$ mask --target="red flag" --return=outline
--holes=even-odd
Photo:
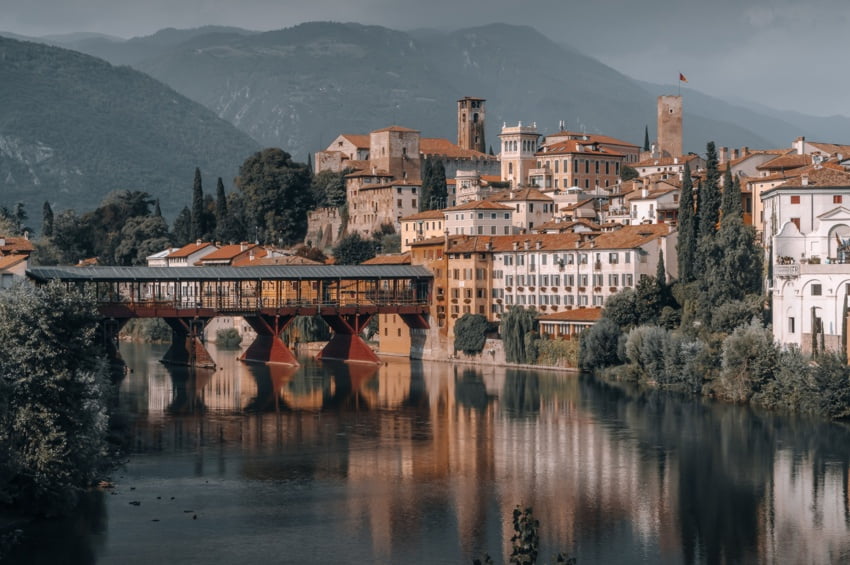
[[[679,75],[679,81],[687,83],[688,82],[685,76],[680,72]]]

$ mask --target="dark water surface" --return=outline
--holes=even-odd
[[[158,362],[164,348],[124,344],[122,353],[132,371],[120,384],[120,402],[130,421],[133,448],[126,465],[112,476],[116,488],[93,493],[76,518],[31,529],[10,562],[57,564],[313,563],[464,564],[488,552],[498,564],[510,553],[511,513],[516,505],[531,506],[540,522],[542,564],[559,550],[577,556],[579,564],[682,563],[850,563],[850,430],[846,425],[798,420],[751,410],[604,384],[581,375],[389,361],[381,367],[305,362],[298,370],[239,364],[233,352],[212,352],[221,366],[215,371],[165,367]]]

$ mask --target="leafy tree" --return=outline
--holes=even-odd
[[[602,312],[602,316],[609,319],[615,323],[622,329],[626,330],[639,325],[636,306],[637,296],[635,290],[628,288],[609,297]]]
[[[329,170],[323,171],[314,176],[311,183],[311,191],[315,207],[339,207],[345,204],[347,199],[345,181],[345,177],[350,171],[350,169],[346,169],[340,172]]]
[[[616,365],[619,361],[618,350],[619,340],[622,333],[617,323],[607,317],[603,317],[594,325],[580,334],[580,351],[579,358],[581,369],[590,370]]]
[[[695,276],[695,265],[697,246],[697,235],[690,165],[686,161],[684,168],[678,215],[678,272],[679,280],[685,283],[693,282]]]
[[[657,323],[659,316],[664,305],[664,295],[660,286],[655,277],[642,276],[636,286],[635,310],[639,325],[652,324]]]
[[[454,347],[455,351],[462,351],[468,355],[479,354],[483,349],[486,342],[486,334],[490,329],[490,324],[485,317],[479,314],[474,314],[466,313],[456,321],[454,328]]]
[[[627,165],[623,165],[621,169],[621,173],[620,177],[622,181],[627,181],[635,179],[639,177],[639,173],[636,169]]]
[[[109,388],[108,366],[97,345],[97,328],[99,317],[92,294],[67,289],[58,282],[43,286],[20,285],[0,295],[0,338],[4,351],[0,361],[0,500],[28,512],[39,514],[55,514],[71,511],[80,493],[91,485],[109,461],[106,440],[108,421],[106,406]]]
[[[715,383],[715,392],[721,396],[736,402],[747,401],[752,394],[760,391],[769,381],[774,379],[777,370],[778,350],[774,342],[772,330],[755,319],[752,323],[738,327],[722,343],[722,368],[719,382]]]
[[[89,230],[80,217],[72,210],[67,210],[59,213],[55,220],[52,241],[56,247],[60,263],[73,264],[84,258],[92,256],[92,251]]]
[[[148,256],[171,246],[172,241],[169,235],[167,225],[163,218],[154,216],[132,218],[121,228],[119,242],[115,249],[114,264],[121,265],[144,265]]]
[[[537,312],[533,309],[526,309],[521,306],[513,306],[501,317],[501,333],[506,355],[506,361],[514,363],[533,363],[535,359],[527,349],[526,336],[529,332],[536,332],[538,328]]]
[[[184,207],[175,219],[172,230],[174,240],[177,245],[182,246],[187,244],[194,239],[192,239],[193,232],[192,221],[192,214],[188,206],[184,206]]]
[[[374,241],[370,240],[364,239],[356,232],[341,239],[332,252],[336,264],[341,265],[357,265],[376,256]]]
[[[310,187],[311,176],[306,165],[294,162],[289,154],[278,148],[271,148],[254,154],[245,161],[240,168],[236,183],[244,198],[245,216],[249,226],[256,228],[257,236],[262,242],[284,245],[291,245],[303,239],[307,228],[307,213],[313,205]]]
[[[52,237],[53,233],[54,215],[51,207],[49,202],[45,201],[43,207],[42,231],[42,235],[47,238]]]
[[[706,175],[705,181],[699,187],[698,228],[698,234],[699,240],[713,236],[716,230],[719,219],[721,197],[719,187],[719,181],[718,160],[714,142],[709,142],[707,146]]]
[[[295,250],[295,255],[309,259],[317,262],[324,263],[327,261],[327,257],[319,248],[310,246],[302,245]]]
[[[196,240],[203,239],[206,231],[204,208],[204,197],[202,185],[202,179],[200,169],[196,167],[194,177],[192,197],[191,222],[191,236],[190,240]]]

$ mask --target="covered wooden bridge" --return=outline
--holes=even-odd
[[[257,337],[241,358],[246,361],[298,364],[295,358],[280,338],[280,334],[296,316],[321,316],[331,327],[334,336],[318,357],[351,361],[378,362],[378,358],[359,335],[374,314],[385,313],[399,314],[412,328],[428,328],[427,315],[431,297],[433,275],[421,266],[398,265],[316,266],[268,266],[238,267],[34,267],[27,271],[27,276],[38,284],[57,279],[67,285],[87,286],[95,293],[104,319],[104,331],[113,340],[128,319],[162,317],[172,329],[172,345],[163,361],[183,364],[209,366],[214,363],[202,344],[203,328],[215,316],[242,316],[257,333]]]

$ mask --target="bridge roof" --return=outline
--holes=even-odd
[[[33,267],[26,271],[29,278],[39,281],[46,281],[54,279],[65,281],[107,281],[111,282],[126,281],[188,281],[211,280],[306,280],[333,279],[359,280],[378,279],[431,279],[434,275],[423,266],[403,265],[264,265],[260,266],[230,267],[112,267],[108,266],[78,267],[71,266]]]

